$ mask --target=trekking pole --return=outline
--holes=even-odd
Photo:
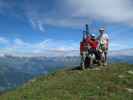
[[[86,35],[87,37],[90,33],[89,30],[89,27],[87,23],[86,26]]]
[[[86,31],[83,31],[83,42],[85,40],[86,36]]]

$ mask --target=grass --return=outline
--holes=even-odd
[[[16,90],[10,91],[0,96],[0,100],[133,100],[133,74],[131,73],[133,70],[133,65],[123,64],[113,64],[106,67],[98,69],[99,70],[92,69],[88,69],[84,71],[78,70],[61,70],[59,71],[46,76],[42,76],[36,79],[30,81],[22,87],[17,88]],[[127,72],[131,71],[130,72],[130,73]]]

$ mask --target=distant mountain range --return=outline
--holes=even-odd
[[[110,56],[133,56],[133,48],[131,49],[126,49],[122,50],[112,51],[110,52]]]
[[[70,67],[68,66],[79,64],[80,60],[79,57],[74,56],[72,57],[18,57],[9,55],[5,55],[0,57],[0,91],[2,91],[13,88],[14,87],[18,86],[24,83],[30,79],[32,79],[32,78],[43,74],[44,75],[57,70],[65,67],[66,66]]]
[[[8,89],[14,88],[19,85],[20,85],[33,78],[34,76],[34,75],[24,72],[18,70],[14,68],[9,67],[8,65],[4,65],[0,64],[0,91],[4,91]]]
[[[34,57],[22,57],[7,55],[3,55],[5,56],[0,56],[0,91],[6,90],[20,85],[33,78],[34,77],[44,74],[48,74],[49,73],[57,70],[63,68],[71,66],[76,66],[80,65],[80,57],[78,56],[67,56],[49,57],[42,56]],[[133,49],[128,49],[126,50],[114,51],[109,53],[109,59],[110,63],[117,63],[122,62],[133,63]]]
[[[120,62],[124,62],[128,63],[133,64],[133,49],[127,49],[123,50],[113,51],[109,53],[110,62],[118,62],[116,63]]]

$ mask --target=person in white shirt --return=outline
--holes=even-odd
[[[105,57],[105,61],[104,65],[107,65],[107,55],[109,43],[109,37],[107,33],[105,33],[105,29],[104,28],[100,28],[99,31],[100,34],[97,39],[99,40],[99,49],[103,51],[101,52],[104,52]]]

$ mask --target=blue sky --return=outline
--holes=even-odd
[[[66,55],[76,55],[79,51],[79,43],[82,37],[82,33],[85,24],[89,24],[90,28],[90,32],[98,35],[98,29],[101,27],[105,27],[106,31],[109,35],[110,39],[110,50],[117,50],[122,49],[133,48],[133,2],[130,0],[100,0],[100,2],[97,0],[0,0],[0,49],[1,55],[5,54],[22,55],[42,55],[49,56],[53,55],[55,56],[68,54]]]

